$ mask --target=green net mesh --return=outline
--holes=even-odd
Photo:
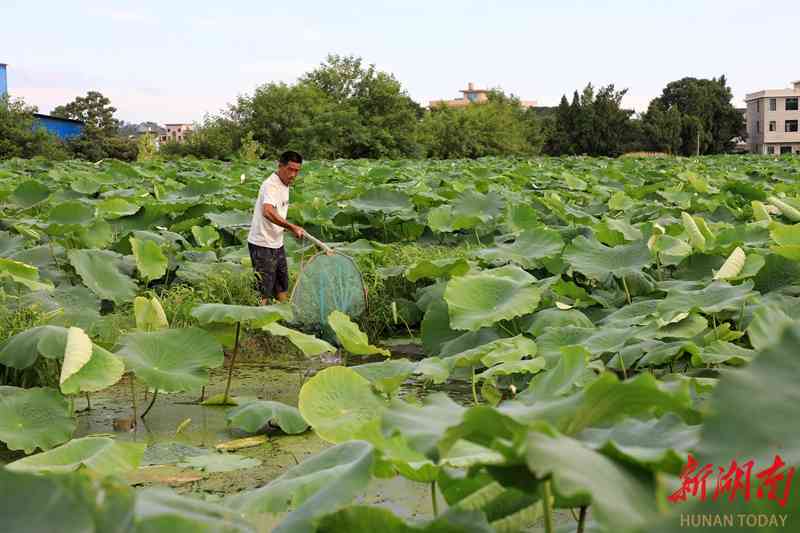
[[[335,341],[335,336],[327,323],[327,317],[333,310],[338,310],[355,319],[365,312],[367,304],[364,284],[361,274],[353,260],[349,257],[338,253],[331,255],[321,253],[312,257],[301,269],[291,297],[294,314],[294,322],[307,330],[311,330],[331,342]]]

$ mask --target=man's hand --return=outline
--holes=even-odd
[[[292,224],[289,228],[290,230],[297,239],[302,239],[305,233],[303,228],[299,226]]]

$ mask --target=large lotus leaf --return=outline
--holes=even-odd
[[[220,237],[219,233],[211,226],[192,226],[191,231],[194,238],[199,247],[211,247]]]
[[[330,448],[292,468],[265,486],[254,490],[246,491],[229,498],[228,506],[247,516],[255,518],[260,515],[281,513],[291,511],[273,532],[311,532],[315,530],[314,525],[320,518],[350,503],[369,484],[374,458],[373,446],[366,442],[355,440]]]
[[[648,324],[654,321],[657,314],[657,308],[661,300],[651,299],[653,300],[641,300],[625,306],[612,313],[601,320],[603,324],[614,327],[624,327],[638,325]]]
[[[38,326],[17,334],[6,341],[0,350],[0,364],[17,369],[24,369],[33,365],[40,355],[52,359],[58,359],[63,357],[68,332],[67,328],[55,326]]]
[[[594,225],[593,229],[599,240],[604,243],[613,246],[623,244],[626,242],[641,240],[643,236],[641,229],[632,226],[627,220],[608,218],[597,224]]]
[[[135,297],[136,289],[136,284],[129,276],[123,273],[120,267],[121,257],[116,253],[104,250],[84,250],[74,249],[67,252],[70,262],[87,287],[93,291],[100,298],[114,301],[119,304],[131,301]]]
[[[96,248],[100,249],[105,248],[111,244],[115,237],[111,225],[103,219],[96,219],[91,224],[82,226],[74,232],[80,243],[80,248]]]
[[[533,268],[537,266],[538,260],[549,257],[554,257],[559,255],[564,246],[564,242],[559,232],[542,227],[537,229],[523,231],[512,244],[503,244],[490,248],[484,248],[475,254],[482,259],[489,262],[513,262],[525,268]]]
[[[70,185],[71,189],[82,194],[92,195],[98,192],[102,184],[88,176],[83,176],[74,180]]]
[[[29,180],[19,184],[12,193],[10,199],[16,204],[26,209],[46,200],[50,195],[50,191],[46,186],[39,182],[34,180]]]
[[[240,455],[227,453],[212,453],[208,454],[198,455],[186,458],[183,462],[177,464],[179,467],[199,469],[211,473],[227,472],[255,467],[261,465],[261,460]]]
[[[690,244],[683,240],[669,235],[664,234],[656,236],[653,246],[653,250],[658,253],[661,264],[669,266],[678,264],[691,254],[693,250]]]
[[[583,236],[577,236],[565,249],[563,255],[564,260],[570,264],[573,269],[593,279],[603,280],[612,274],[617,277],[638,273],[651,264],[652,260],[650,252],[644,240],[625,245],[610,247],[604,245],[598,241],[589,239]]]
[[[693,365],[699,367],[709,365],[715,365],[724,363],[734,366],[741,366],[750,362],[757,353],[753,350],[747,349],[729,342],[719,340],[703,347],[696,355],[693,355],[691,360]]]
[[[0,442],[5,442],[9,450],[23,450],[29,454],[37,448],[47,450],[68,440],[76,428],[76,421],[71,415],[68,401],[55,389],[41,388],[22,389],[14,387],[0,387]]]
[[[431,260],[424,259],[407,268],[405,274],[406,278],[412,282],[427,278],[434,279],[444,277],[453,277],[463,275],[469,271],[469,265],[465,259],[461,258],[445,258],[447,259]]]
[[[92,341],[81,328],[70,327],[68,331],[60,377],[59,384],[63,385],[65,381],[78,372],[83,366],[87,364],[92,355]]]
[[[261,328],[273,335],[284,336],[288,338],[292,344],[302,351],[303,354],[308,357],[314,357],[326,352],[335,352],[336,348],[327,342],[312,335],[306,334],[281,325],[275,322],[271,322]]]
[[[526,230],[533,229],[540,225],[538,213],[532,206],[525,204],[517,204],[508,206],[507,213],[506,223],[510,231],[515,232],[521,232]]]
[[[297,408],[278,402],[273,401],[257,400],[245,404],[230,410],[225,414],[228,425],[251,433],[256,433],[272,421],[287,434],[297,434],[302,433],[308,429],[308,425]]]
[[[753,314],[753,318],[747,328],[748,337],[753,348],[760,350],[765,348],[779,340],[784,329],[796,322],[800,316],[800,300],[796,301],[784,299],[758,305]]]
[[[159,533],[163,532],[186,533],[256,533],[258,527],[241,517],[240,513],[225,506],[213,503],[199,498],[179,495],[170,490],[162,488],[149,488],[137,493],[135,508],[136,531]]]
[[[416,366],[407,359],[396,359],[350,367],[360,375],[368,380],[376,390],[389,396],[393,395],[415,370]]]
[[[574,345],[583,346],[594,358],[605,353],[618,351],[628,342],[636,338],[643,333],[651,331],[647,328],[633,328],[629,327],[619,328],[608,326],[600,328],[585,328],[568,325],[569,326],[546,328],[544,333],[537,338],[537,343],[539,347],[539,353],[548,360],[548,366],[553,366],[561,356],[561,348]]]
[[[501,214],[505,206],[504,200],[496,192],[490,192],[486,194],[471,190],[465,192],[452,203],[454,216],[474,218],[482,222],[488,222]]]
[[[557,328],[569,325],[584,328],[591,328],[595,327],[591,320],[583,313],[576,309],[563,310],[556,308],[550,308],[536,312],[532,317],[530,324],[527,328],[527,332],[535,336],[539,336],[549,327],[553,327]]]
[[[226,324],[249,323],[257,327],[281,320],[291,320],[293,315],[290,304],[282,303],[265,306],[249,306],[211,303],[198,305],[192,310],[191,315],[199,320],[200,324],[222,323]]]
[[[140,240],[130,236],[130,244],[136,262],[137,268],[144,279],[147,281],[159,279],[165,275],[168,265],[168,260],[157,243],[151,240]]]
[[[692,313],[684,317],[685,313],[677,315],[673,315],[673,322],[660,328],[654,333],[654,337],[659,339],[664,338],[692,338],[703,332],[708,326],[708,320],[704,317],[696,313]]]
[[[363,355],[380,354],[389,357],[390,353],[388,350],[375,346],[369,344],[369,340],[366,334],[359,329],[358,325],[353,322],[348,315],[337,310],[335,310],[328,315],[328,323],[335,333],[337,338],[345,350],[355,355]]]
[[[137,468],[145,450],[146,444],[121,442],[105,437],[85,437],[72,440],[65,444],[54,449],[21,459],[6,465],[7,469],[17,471],[63,473],[73,471],[83,467],[88,468],[102,475],[109,475],[121,473]]]
[[[679,315],[693,311],[699,311],[705,313],[716,313],[726,310],[739,310],[746,300],[756,294],[753,290],[753,284],[750,280],[736,286],[720,281],[715,281],[706,287],[696,290],[676,288],[668,291],[667,296],[657,307],[660,317],[665,321],[669,322]]]
[[[348,533],[356,531],[364,532],[379,531],[383,533],[439,533],[443,532],[454,533],[489,533],[502,530],[496,526],[494,522],[490,525],[484,512],[480,510],[467,510],[456,507],[452,507],[428,522],[406,521],[387,508],[361,505],[352,505],[324,517],[320,522],[320,531],[331,533]]]
[[[499,269],[451,279],[448,283],[443,296],[447,303],[451,326],[455,329],[474,331],[492,325],[501,320],[507,320],[533,312],[538,306],[542,290],[533,286],[531,279],[526,279],[510,269],[500,272]],[[525,274],[521,269],[515,269]]]
[[[58,476],[43,476],[13,472],[0,467],[0,494],[4,495],[0,501],[0,512],[3,518],[2,523],[3,530],[9,532],[42,532],[57,531],[61,533],[83,533],[96,530],[91,512],[86,506],[80,505],[79,496],[72,486],[64,482],[66,477]],[[118,520],[123,521],[125,516],[119,516]]]
[[[422,376],[426,379],[430,380],[435,384],[442,384],[447,380],[452,370],[450,363],[446,360],[439,357],[427,357],[417,363],[414,373]]]
[[[610,531],[622,531],[632,527],[640,526],[657,517],[657,512],[654,485],[620,464],[571,438],[553,433],[549,435],[542,432],[532,431],[528,436],[526,450],[526,463],[531,472],[539,479],[550,476],[554,494],[582,505],[591,505],[593,518]]]
[[[53,286],[47,282],[39,281],[39,268],[16,260],[4,258],[0,258],[0,280],[7,278],[26,287],[32,291],[47,290],[52,290]]]
[[[88,362],[75,373],[61,383],[60,388],[63,394],[77,394],[81,392],[97,392],[112,386],[120,380],[125,370],[125,365],[119,357],[94,344],[91,349],[91,356]]]
[[[561,349],[562,353],[554,367],[535,376],[529,383],[527,388],[515,398],[520,401],[527,404],[533,404],[538,401],[567,395],[573,391],[577,382],[586,369],[589,353],[583,348],[573,346]]]
[[[136,297],[134,300],[134,312],[137,329],[141,331],[152,331],[169,328],[169,324],[164,310],[159,300],[154,296],[149,299],[142,297]]]
[[[106,219],[116,219],[127,216],[133,215],[139,211],[140,206],[122,198],[108,198],[101,201],[96,205],[99,216]]]
[[[765,255],[765,262],[763,266],[754,277],[755,289],[762,293],[773,291],[786,287],[800,284],[800,261],[790,259],[774,254]]]
[[[124,359],[126,366],[134,371],[136,375],[151,387],[167,392],[178,392],[198,389],[208,383],[208,369],[222,366],[224,358],[221,345],[212,335],[197,327],[181,329],[170,329],[153,332],[132,333],[124,336],[120,341],[121,348],[116,354]]]
[[[443,393],[434,393],[422,398],[422,405],[414,405],[401,400],[393,400],[390,407],[383,412],[381,425],[383,432],[388,436],[401,434],[411,448],[427,456],[434,458],[438,457],[437,447],[439,442],[448,428],[459,424],[466,410]]]
[[[251,213],[243,211],[228,211],[220,213],[205,213],[204,215],[212,224],[218,228],[225,228],[237,226],[245,226],[250,224],[252,217]]]
[[[505,362],[495,365],[476,376],[478,380],[487,380],[495,383],[498,376],[505,376],[519,374],[533,374],[538,372],[545,368],[545,362],[544,358],[538,357],[534,359]]]
[[[439,299],[434,301],[427,307],[421,323],[421,339],[424,350],[427,355],[435,355],[440,353],[443,345],[447,342],[457,338],[463,334],[463,332],[454,330],[450,327],[450,321],[447,303],[443,300]]]
[[[518,335],[514,337],[498,339],[468,350],[447,357],[446,361],[450,361],[452,366],[461,367],[491,366],[500,363],[507,363],[518,361],[527,356],[537,355],[537,346],[534,341],[522,335]]]
[[[300,390],[298,407],[303,417],[321,438],[330,442],[337,443],[358,437],[367,424],[380,418],[386,404],[372,389],[369,381],[350,368],[336,366],[324,369],[305,383]]]
[[[529,406],[516,401],[502,403],[497,410],[521,423],[528,424],[538,420],[545,420],[556,426],[563,433],[573,435],[589,427],[598,427],[609,424],[629,416],[635,417],[660,416],[665,413],[671,411],[680,415],[688,422],[695,423],[699,417],[693,409],[688,383],[668,384],[659,382],[650,374],[641,374],[629,380],[621,382],[614,374],[607,372],[578,392],[566,397],[539,400]]]
[[[402,192],[376,188],[369,191],[357,198],[350,201],[350,205],[355,209],[369,213],[377,213],[396,214],[413,209],[413,205],[408,195]]]
[[[47,215],[48,222],[52,224],[73,225],[82,225],[87,223],[94,218],[94,208],[79,201],[68,201],[56,205],[51,209]]]
[[[506,333],[496,328],[483,328],[477,331],[469,331],[443,343],[439,353],[440,356],[446,358],[483,345],[505,337]]]
[[[611,458],[645,467],[657,472],[661,471],[679,475],[685,461],[686,453],[695,447],[700,437],[700,425],[687,425],[679,417],[669,413],[660,418],[643,421],[629,418],[607,428],[591,428],[583,431],[577,435],[577,439],[592,448]]]

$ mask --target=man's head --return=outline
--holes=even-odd
[[[285,186],[289,187],[299,173],[302,166],[303,159],[301,155],[297,152],[289,150],[281,154],[279,158],[277,174]]]

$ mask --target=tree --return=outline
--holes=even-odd
[[[27,106],[22,99],[10,99],[6,94],[0,98],[0,159],[17,157],[26,158],[41,156],[51,159],[67,159],[68,153],[64,146],[57,137],[49,133],[45,129],[37,127],[33,114],[38,111],[35,107]]]
[[[616,90],[613,83],[596,91],[590,82],[580,94],[575,90],[571,103],[567,103],[566,96],[562,96],[561,102],[556,111],[550,137],[545,144],[546,152],[553,155],[568,155],[583,154],[595,156],[617,156],[624,152],[635,136],[631,121],[632,111],[622,109],[621,102],[628,89]]]
[[[191,130],[191,134],[182,142],[167,142],[160,147],[160,154],[166,157],[174,157],[193,156],[199,158],[204,158],[225,160],[232,158],[237,147],[236,145],[241,136],[240,127],[235,121],[228,117],[206,115],[201,123],[197,125]]]
[[[661,96],[656,99],[663,109],[669,111],[674,107],[680,114],[682,118],[681,145],[680,152],[684,155],[694,155],[697,151],[699,134],[700,154],[712,154],[730,151],[734,145],[733,139],[742,132],[744,119],[732,104],[732,93],[724,75],[718,78],[702,79],[688,77],[668,83]]]
[[[661,99],[654,99],[650,104],[647,111],[642,117],[643,132],[647,148],[654,151],[665,151],[670,154],[680,153],[682,145],[683,118],[678,108],[674,106],[666,109]]]
[[[530,155],[538,152],[541,145],[536,119],[533,114],[527,114],[520,105],[518,99],[506,96],[501,91],[491,91],[487,103],[471,104],[461,108],[452,108],[443,106],[432,109],[422,121],[420,139],[425,147],[427,156],[438,158],[474,158],[486,156],[517,155]]]
[[[417,153],[416,128],[423,111],[407,94],[398,80],[391,74],[377,70],[374,65],[365,66],[360,57],[329,55],[319,67],[300,78],[300,84],[316,88],[329,97],[341,112],[358,119],[350,123],[343,149],[347,156],[355,158],[366,157],[372,158],[409,156]]]
[[[110,100],[97,91],[89,91],[85,97],[78,97],[73,101],[65,105],[56,107],[52,112],[52,116],[84,121],[83,134],[79,137],[68,140],[67,145],[74,154],[78,157],[95,161],[106,158],[113,158],[127,160],[135,160],[138,152],[136,142],[119,136],[119,130],[120,122],[113,116],[117,109],[112,106]]]

